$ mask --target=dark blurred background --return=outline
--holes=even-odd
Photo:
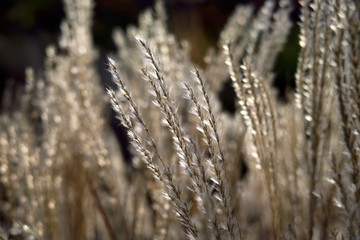
[[[60,31],[59,27],[64,15],[62,0],[1,0],[0,11],[0,97],[6,83],[10,79],[18,85],[24,84],[24,70],[28,65],[37,70],[42,69],[46,46],[56,44]],[[254,4],[257,9],[263,4],[264,0],[170,0],[165,1],[169,20],[168,26],[178,39],[189,41],[192,47],[191,57],[197,65],[204,66],[203,57],[209,47],[216,47],[217,39],[220,32],[227,20],[238,4]],[[138,15],[145,9],[154,6],[154,0],[95,0],[93,31],[94,43],[100,54],[99,63],[99,69],[105,68],[102,56],[115,51],[115,47],[112,38],[112,32],[115,27],[125,28],[131,24],[137,24]],[[275,83],[283,95],[286,88],[292,85],[298,51],[297,38],[298,31],[295,25],[283,52],[279,55],[275,70],[277,76]],[[298,8],[295,4],[292,20],[297,21]]]

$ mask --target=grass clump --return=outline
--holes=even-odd
[[[114,31],[114,39],[119,51],[108,59],[108,69],[117,88],[107,88],[107,96],[102,92],[94,65],[96,54],[91,38],[92,0],[65,1],[66,19],[62,25],[62,35],[57,48],[49,47],[44,71],[36,75],[32,69],[27,69],[27,86],[16,107],[5,103],[0,118],[1,130],[0,141],[0,210],[5,222],[0,227],[0,237],[4,239],[16,237],[22,239],[358,239],[360,235],[360,175],[359,128],[360,124],[359,9],[355,2],[350,0],[328,0],[300,1],[301,6],[298,67],[295,75],[296,89],[288,94],[286,103],[279,101],[272,85],[275,75],[272,70],[277,56],[285,43],[292,26],[289,16],[292,10],[291,1],[282,0],[278,3],[268,0],[257,13],[249,6],[238,7],[220,35],[219,44],[224,51],[210,51],[206,58],[207,68],[200,69],[190,60],[188,43],[179,43],[166,27],[166,15],[162,2],[157,2],[154,10],[147,10],[140,17],[139,26]],[[108,99],[121,124],[127,129],[132,154],[129,164],[125,163],[123,153],[116,149],[116,140],[106,124],[104,114]],[[233,115],[222,109],[218,93],[229,77],[232,81],[237,97],[237,109]],[[242,177],[244,165],[249,167],[247,175]]]

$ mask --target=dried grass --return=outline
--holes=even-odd
[[[129,164],[125,162],[121,151],[115,150],[116,140],[105,124],[106,98],[101,89],[94,65],[96,55],[91,38],[92,0],[65,0],[66,19],[61,27],[62,33],[58,47],[48,47],[44,72],[36,73],[31,69],[27,69],[27,86],[16,104],[12,104],[9,96],[5,96],[0,119],[1,130],[0,141],[0,239],[238,239],[358,239],[360,235],[360,91],[359,8],[352,0],[302,0],[300,22],[300,50],[296,75],[296,91],[289,94],[287,103],[280,102],[271,84],[275,74],[272,70],[276,57],[281,50],[292,26],[289,17],[292,8],[289,0],[280,1],[278,5],[269,0],[255,15],[251,6],[241,6],[237,8],[221,35],[219,44],[224,47],[224,52],[210,51],[206,58],[207,68],[200,70],[190,60],[187,43],[179,43],[166,27],[166,13],[160,0],[154,10],[147,10],[140,17],[139,26],[115,31],[114,38],[119,52],[108,59],[108,69],[112,75],[116,89],[107,88],[107,96],[115,113],[127,131],[132,155]],[[233,116],[223,111],[217,93],[229,76],[232,80],[237,96],[237,110]],[[241,176],[245,163],[249,169],[246,176]]]

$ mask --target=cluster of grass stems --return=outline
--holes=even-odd
[[[36,73],[30,68],[26,70],[27,83],[23,93],[14,100],[10,87],[5,93],[0,115],[0,239],[217,239],[360,239],[360,15],[358,2],[350,0],[300,0],[299,42],[300,48],[295,79],[296,89],[287,93],[287,102],[279,101],[276,90],[272,87],[274,62],[282,49],[293,26],[290,17],[293,7],[290,0],[268,1],[256,12],[251,6],[238,6],[219,37],[219,49],[209,51],[206,57],[206,69],[201,69],[192,62],[189,54],[190,46],[185,42],[179,42],[167,29],[167,16],[162,2],[158,1],[154,9],[145,11],[140,17],[138,26],[114,31],[114,39],[119,51],[108,59],[108,68],[114,83],[104,95],[95,66],[97,54],[92,42],[91,29],[93,1],[89,0],[64,0],[66,18],[62,24],[59,45],[47,48],[44,71]],[[129,142],[130,159],[126,159],[106,121],[109,101],[121,125],[126,129]],[[217,94],[230,78],[237,96],[235,113],[225,112]]]

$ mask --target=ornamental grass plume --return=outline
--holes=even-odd
[[[93,1],[89,0],[64,0],[66,17],[61,27],[61,35],[58,45],[47,48],[44,70],[36,73],[31,67],[26,70],[27,83],[22,95],[12,105],[11,86],[6,90],[0,116],[0,239],[276,239],[348,239],[355,240],[360,238],[360,60],[360,33],[359,5],[353,0],[300,0],[301,10],[299,24],[299,42],[300,50],[295,74],[296,88],[287,93],[287,101],[281,101],[272,83],[278,73],[273,71],[278,55],[283,49],[293,25],[289,17],[293,8],[291,0],[267,0],[257,12],[252,6],[238,6],[219,36],[219,49],[210,49],[205,58],[206,66],[203,70],[190,59],[190,44],[179,41],[167,28],[167,17],[163,1],[157,1],[154,9],[146,10],[139,18],[139,23],[124,30],[116,29],[113,35],[117,50],[106,62],[116,88],[107,87],[107,95],[103,93],[94,63],[98,54],[92,42],[91,29]],[[126,159],[106,123],[108,102],[128,136],[130,159]],[[236,109],[234,113],[226,112],[218,94],[228,79],[232,82],[236,97]]]

